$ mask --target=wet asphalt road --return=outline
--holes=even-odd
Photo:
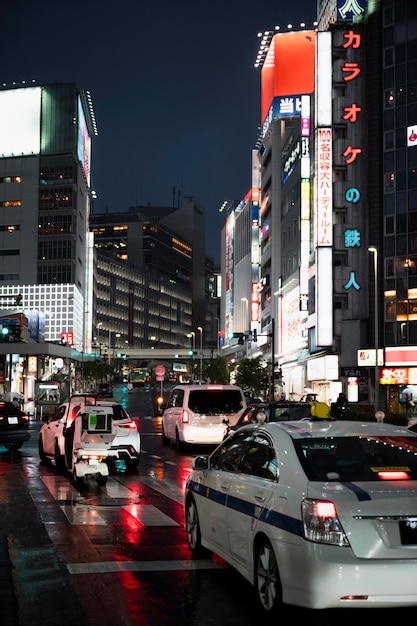
[[[37,446],[39,422],[31,422],[31,438],[18,453],[11,454],[0,447],[0,626],[116,626],[159,626],[172,625],[201,626],[256,626],[267,623],[258,610],[252,588],[242,577],[215,556],[208,560],[193,560],[187,546],[180,493],[193,457],[178,454],[172,447],[162,447],[156,421],[141,417],[138,422],[142,438],[143,455],[138,468],[121,475],[113,472],[105,488],[90,483],[82,492],[77,492],[67,477],[57,477],[53,468],[39,464]],[[316,612],[294,607],[282,607],[286,618],[311,626],[334,626],[344,620],[355,620],[360,624],[406,619],[411,609],[359,610],[348,609]]]

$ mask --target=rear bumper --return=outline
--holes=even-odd
[[[108,457],[121,459],[133,461],[138,460],[140,453],[131,446],[127,445],[128,446],[113,446],[109,449],[108,453]]]
[[[30,440],[30,432],[27,430],[18,430],[16,431],[0,431],[0,444],[5,443],[15,443]]]

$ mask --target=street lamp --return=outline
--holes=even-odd
[[[375,351],[375,371],[374,378],[375,376],[374,399],[374,407],[375,415],[378,410],[379,390],[379,379],[378,356],[378,249],[371,245],[367,250],[373,254],[374,266],[374,315]]]
[[[195,343],[195,332],[193,331],[191,331],[188,336],[192,339],[192,345],[191,364],[191,382],[195,381],[194,380],[194,363]]]
[[[200,333],[200,384],[202,384],[202,380],[203,364],[203,359],[202,342],[203,328],[200,326],[197,328]]]

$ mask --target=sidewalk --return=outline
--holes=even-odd
[[[0,523],[0,626],[55,626],[59,624],[63,626],[85,626],[86,623],[77,597],[72,587],[70,574],[64,564],[60,562],[37,509],[32,493],[38,490],[42,494],[43,486],[37,472],[37,458],[25,465],[24,473],[20,456],[15,460],[13,453],[6,452],[0,447],[0,503],[1,508]],[[25,444],[37,449],[39,422],[32,422],[31,427],[31,440]]]

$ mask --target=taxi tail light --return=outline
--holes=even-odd
[[[189,417],[189,412],[185,409],[182,410],[181,419],[182,423],[186,423],[188,424],[190,420]]]
[[[136,423],[133,421],[128,423],[122,424],[115,424],[118,428],[125,429],[130,429],[134,430],[137,429]]]
[[[342,526],[338,518],[336,508],[333,502],[329,501],[312,499],[307,499],[302,502],[302,518],[305,538],[310,541],[332,545],[345,546],[350,545]]]

